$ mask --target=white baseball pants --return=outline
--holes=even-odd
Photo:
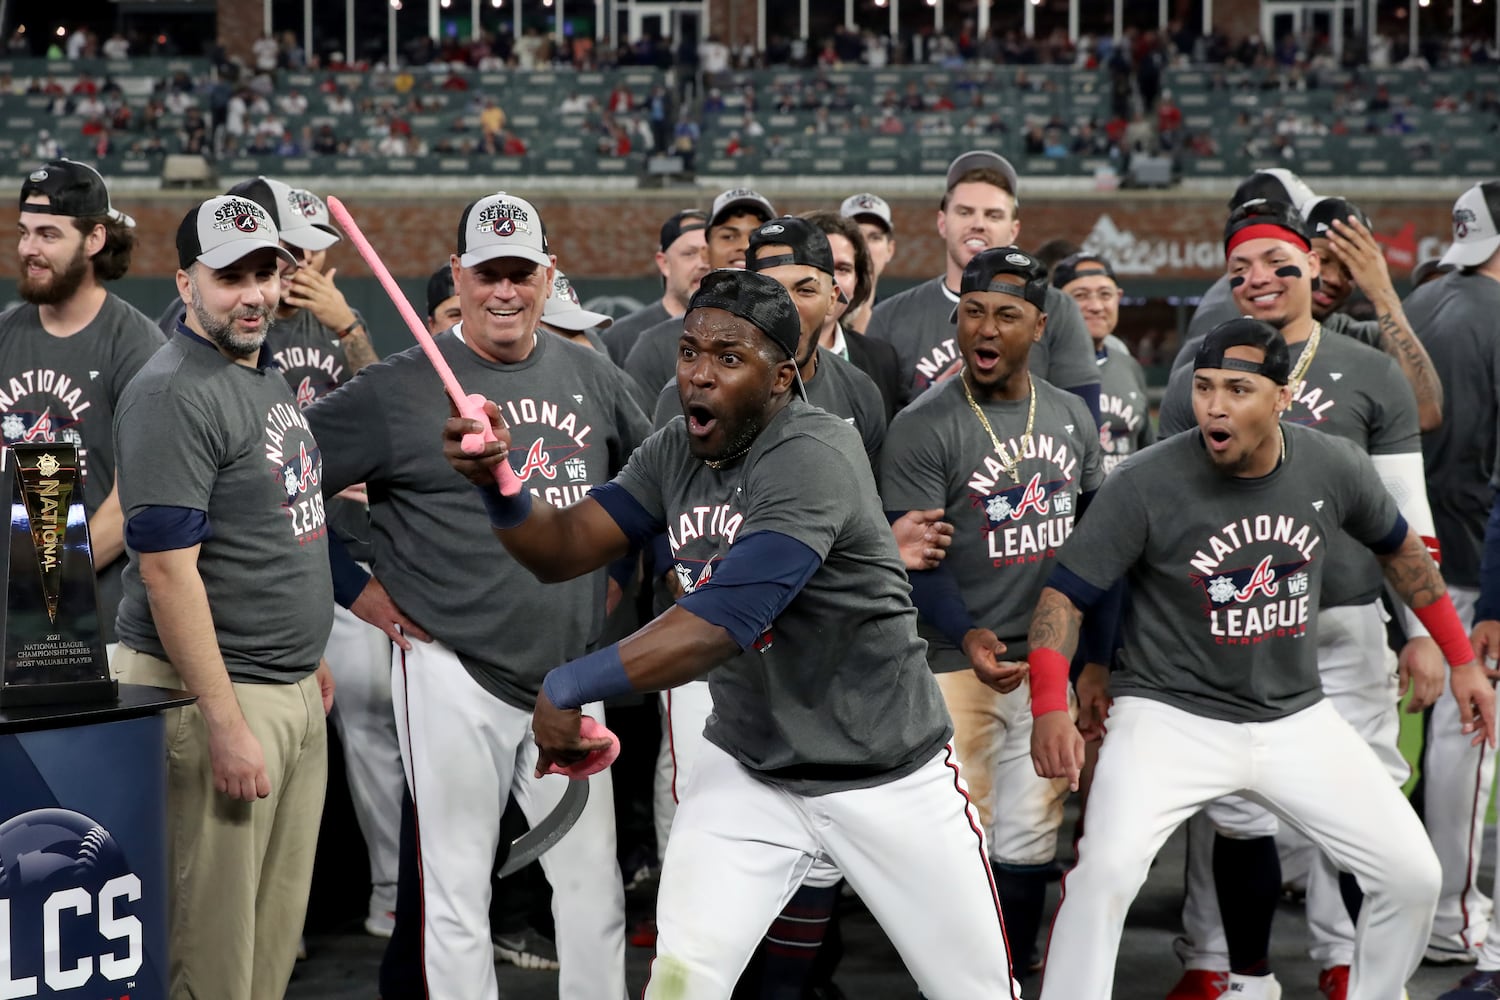
[[[537,754],[530,732],[530,713],[496,699],[475,682],[452,651],[438,643],[414,642],[411,653],[393,652],[392,692],[403,758],[414,804],[422,891],[424,976],[430,1000],[473,1000],[498,996],[488,912],[501,815],[509,796],[514,795],[530,823],[542,821],[558,803],[569,779],[561,776],[533,777]],[[616,853],[612,788],[608,769],[590,777],[590,799],[573,829],[539,860],[553,890],[560,1000],[622,1000],[626,995],[624,967],[624,894]],[[603,722],[602,704],[585,705],[584,712]]]
[[[989,867],[984,836],[950,748],[945,748],[911,775],[877,786],[816,796],[797,795],[761,781],[721,749],[704,740],[687,795],[680,802],[664,863],[657,910],[658,948],[645,1000],[726,1000],[766,930],[817,861],[841,870],[896,946],[925,997],[935,1000],[1019,997],[1019,987],[1011,979],[997,896]]]
[[[1064,896],[1051,934],[1042,1000],[1109,1000],[1125,914],[1145,879],[1151,860],[1174,829],[1209,802],[1239,792],[1301,830],[1342,868],[1354,872],[1367,896],[1360,916],[1348,1000],[1399,1000],[1404,984],[1421,959],[1439,887],[1440,869],[1419,821],[1375,754],[1326,700],[1288,717],[1260,724],[1214,721],[1150,699],[1122,696],[1114,701],[1090,796],[1087,829],[1079,847],[1079,862],[1064,880]]]
[[[705,723],[713,707],[707,680],[696,680],[659,693],[662,734],[653,789],[653,809],[658,857],[664,857],[677,806],[686,790],[703,738]]]

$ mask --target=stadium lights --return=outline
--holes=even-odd
[[[926,0],[927,5],[930,7],[936,7],[938,0]]]
[[[440,0],[440,5],[443,9],[447,9],[451,7],[452,0]]]
[[[491,0],[491,6],[496,9],[498,9],[503,5],[503,0]]]
[[[1418,0],[1418,6],[1424,8],[1430,6],[1431,0]]]
[[[60,25],[56,30],[56,37],[66,37],[66,29]]]
[[[886,0],[875,0],[875,6],[882,9],[886,7]]]

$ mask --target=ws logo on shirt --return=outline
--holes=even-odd
[[[1299,638],[1306,634],[1312,596],[1310,565],[1322,537],[1311,526],[1298,524],[1294,517],[1261,515],[1232,522],[1210,537],[1206,552],[1199,549],[1190,560],[1194,573],[1190,574],[1195,585],[1203,588],[1208,601],[1204,607],[1212,637],[1217,645],[1252,645],[1271,638]],[[1252,563],[1241,554],[1244,549],[1253,547],[1264,553]]]
[[[276,403],[267,412],[265,427],[265,457],[270,464],[277,483],[281,507],[288,512],[292,533],[300,544],[306,544],[323,536],[325,529],[324,500],[320,486],[322,468],[320,451],[300,411],[291,403]]]
[[[502,415],[512,430],[512,464],[519,479],[528,485],[534,495],[557,507],[564,507],[582,500],[592,486],[587,453],[592,426],[575,412],[565,411],[555,402],[525,398],[508,400],[502,403]],[[600,469],[597,474],[602,478],[606,470]]]

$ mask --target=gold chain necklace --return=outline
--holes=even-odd
[[[716,470],[720,470],[729,464],[736,461],[748,453],[754,443],[753,441],[734,454],[717,460],[712,460],[704,459],[704,463],[711,469]]]
[[[1300,391],[1302,382],[1311,364],[1320,344],[1322,329],[1321,323],[1314,321],[1312,330],[1305,348],[1288,380],[1294,401]]]
[[[1009,474],[1013,481],[1019,484],[1018,464],[1022,453],[1029,447],[1033,431],[1036,403],[1036,395],[1034,381],[1028,372],[1029,405],[1025,429],[1019,443],[1019,450],[1011,457],[1007,459],[1002,445],[991,424],[973,395],[967,381],[966,369],[960,371],[959,375],[968,404],[981,422],[991,441],[1002,468]]]

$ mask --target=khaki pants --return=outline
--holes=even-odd
[[[206,726],[196,705],[165,712],[168,761],[168,859],[171,883],[169,913],[172,999],[180,1000],[282,1000],[290,978],[306,909],[327,776],[326,722],[316,677],[311,675],[296,684],[234,684],[234,690],[249,727],[261,745],[272,790],[268,798],[249,803],[230,799],[215,790]],[[120,681],[182,689],[181,679],[171,664],[121,645],[112,664]]]

